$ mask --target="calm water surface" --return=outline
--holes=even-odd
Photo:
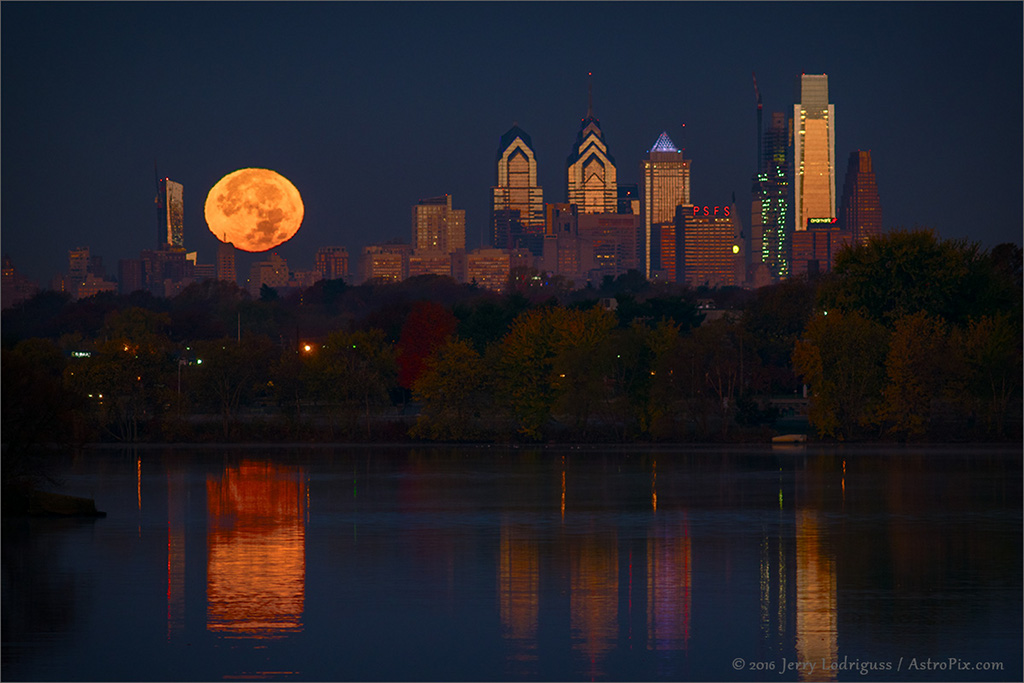
[[[63,492],[95,498],[108,517],[95,520],[5,520],[3,530],[3,679],[8,680],[850,680],[1022,680],[1022,462],[1020,449],[858,449],[517,450],[493,448],[235,448],[94,450],[65,463]]]

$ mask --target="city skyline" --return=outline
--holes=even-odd
[[[844,161],[853,151],[870,149],[886,228],[928,226],[945,238],[964,238],[988,246],[1021,239],[1021,8],[1020,4],[600,3],[581,13],[579,4],[224,4],[126,5],[4,3],[2,10],[3,91],[2,248],[20,271],[44,285],[66,267],[68,250],[87,245],[110,269],[153,245],[153,161],[161,175],[183,185],[184,246],[206,264],[215,263],[218,240],[206,228],[201,206],[210,187],[223,175],[243,166],[269,167],[293,181],[309,209],[299,235],[275,251],[301,268],[311,268],[317,248],[342,244],[354,255],[362,246],[408,235],[409,209],[421,199],[447,194],[466,212],[467,248],[489,244],[495,144],[513,124],[530,134],[545,202],[564,202],[565,163],[590,97],[588,73],[593,73],[592,107],[618,171],[618,185],[639,183],[640,161],[663,130],[692,161],[692,201],[699,204],[748,206],[756,147],[756,97],[750,74],[756,72],[766,114],[789,111],[800,100],[794,84],[802,73],[829,74],[829,98],[839,115],[835,132],[836,188],[843,187]],[[520,21],[535,38],[521,60],[510,65],[501,57],[515,40],[507,27]],[[273,27],[288,27],[264,49],[249,47]],[[657,42],[659,28],[677,39]],[[985,102],[984,126],[975,112]],[[418,31],[429,20],[430,36]]]

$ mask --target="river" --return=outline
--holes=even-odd
[[[1022,460],[1020,448],[933,447],[510,448],[506,447],[188,447],[90,450],[60,463],[61,492],[94,498],[105,519],[5,519],[3,531],[3,680],[926,680],[1022,680]]]

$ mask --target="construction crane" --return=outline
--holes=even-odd
[[[762,98],[758,86],[756,78],[756,73],[752,72],[753,82],[757,103],[757,164],[755,172],[759,174],[762,170]]]

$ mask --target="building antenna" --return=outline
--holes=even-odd
[[[587,117],[591,119],[593,115],[592,112],[592,72],[588,72],[588,96]]]

